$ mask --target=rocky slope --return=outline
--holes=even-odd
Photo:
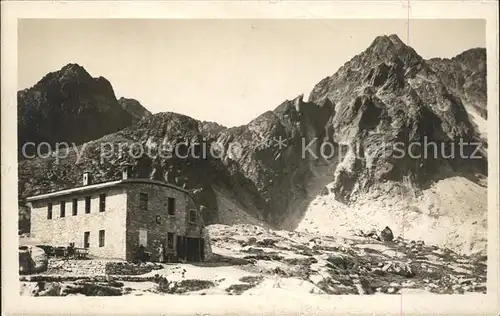
[[[442,294],[486,293],[486,256],[464,256],[446,248],[427,245],[421,240],[416,241],[396,236],[394,240],[383,242],[375,239],[378,235],[359,232],[358,236],[347,238],[324,236],[309,233],[271,230],[252,225],[210,225],[209,229],[212,242],[213,255],[210,261],[202,264],[146,264],[134,267],[134,275],[122,273],[107,277],[104,272],[104,265],[108,265],[110,261],[49,260],[49,270],[42,274],[21,277],[21,296],[59,296],[82,295],[90,296],[151,295],[247,295],[264,296],[278,294],[290,296],[327,295],[375,295],[380,294],[405,295],[429,293]],[[147,272],[139,275],[135,272],[140,270]]]
[[[486,193],[487,160],[484,149],[476,153],[481,159],[466,158],[476,151],[475,146],[463,146],[463,156],[447,157],[452,149],[459,154],[459,142],[485,142],[471,121],[471,117],[464,105],[473,100],[484,109],[485,90],[474,88],[459,90],[454,81],[446,81],[440,69],[447,72],[449,67],[436,60],[426,61],[396,36],[378,36],[367,49],[347,62],[334,74],[322,80],[314,87],[307,102],[300,96],[282,103],[275,110],[266,112],[243,126],[227,128],[211,122],[201,122],[176,113],[161,113],[147,117],[133,126],[85,144],[80,147],[84,155],[79,159],[76,151],[71,151],[68,157],[59,161],[54,157],[20,162],[20,192],[22,197],[79,184],[82,170],[94,172],[96,181],[105,181],[119,177],[122,164],[132,164],[136,176],[162,179],[190,189],[205,212],[206,223],[263,223],[270,226],[293,230],[297,228],[318,196],[328,196],[345,207],[356,207],[356,203],[371,196],[380,196],[384,199],[402,199],[399,192],[410,190],[414,196],[421,196],[437,182],[454,177],[471,181]],[[474,82],[477,75],[473,64],[476,57],[465,53],[466,57],[454,58],[471,69],[465,77]],[[425,155],[424,146],[413,146],[411,156],[408,151],[411,144],[425,142],[445,146],[446,150]],[[154,154],[137,155],[132,152],[118,150],[120,143],[135,144]],[[180,143],[181,155],[157,155],[158,149],[165,145],[175,148]],[[486,213],[485,204],[478,203],[473,211],[482,214]],[[443,212],[458,217],[464,214],[454,215],[447,205],[442,205]],[[335,205],[327,204],[324,212],[334,212]],[[394,212],[392,205],[384,204],[384,212]],[[412,203],[407,203],[399,209],[408,209]],[[191,144],[191,153],[182,158]],[[346,225],[358,225],[355,221]]]
[[[487,215],[487,146],[485,133],[486,93],[485,53],[483,49],[469,50],[451,59],[424,60],[395,36],[383,36],[377,38],[368,49],[341,67],[338,72],[319,83],[310,95],[310,101],[319,102],[327,98],[336,104],[336,114],[331,120],[335,140],[340,143],[359,144],[351,147],[371,150],[359,159],[350,152],[336,160],[335,177],[326,178],[327,185],[322,195],[313,197],[306,213],[299,221],[299,229],[319,233],[345,232],[353,227],[378,228],[388,225],[409,238],[422,239],[429,243],[440,244],[465,253],[486,251]],[[409,148],[409,144],[427,142],[445,146],[441,157],[411,158],[394,159],[394,150],[399,141]],[[481,142],[481,159],[471,159],[469,154],[462,155],[450,144]],[[425,155],[425,145],[417,150],[417,154]],[[446,159],[455,149],[454,159]]]
[[[260,210],[264,206],[263,219],[267,222],[288,229],[296,228],[312,199],[326,191],[342,204],[351,204],[370,192],[398,198],[398,189],[411,188],[417,196],[437,181],[458,175],[480,185],[485,191],[483,178],[487,175],[487,163],[485,150],[479,150],[479,159],[468,159],[476,149],[475,146],[464,146],[463,155],[459,154],[459,142],[469,143],[477,141],[485,143],[473,126],[459,94],[455,94],[426,61],[394,35],[377,37],[367,50],[356,56],[342,67],[333,75],[324,79],[315,86],[307,102],[303,101],[301,96],[291,101],[286,101],[273,111],[266,112],[245,126],[222,131],[217,140],[227,146],[232,142],[242,143],[242,156],[234,158],[228,154],[222,159],[224,163],[233,162],[238,166],[237,172],[242,172],[255,186],[263,203],[255,206]],[[412,143],[423,144],[436,143],[439,149],[426,156],[424,146],[412,148],[413,157],[407,153]],[[281,138],[286,140],[285,146],[280,149],[277,142]],[[406,154],[401,156],[397,149],[406,149]],[[447,157],[453,149],[456,153],[453,158]],[[272,144],[261,144],[270,139]],[[478,213],[487,211],[483,208]]]
[[[462,177],[457,176],[438,181],[428,188],[423,190],[416,196],[413,191],[405,194],[402,189],[401,195],[390,195],[391,187],[386,187],[386,194],[382,190],[369,193],[360,198],[355,202],[347,205],[336,201],[333,195],[321,195],[314,198],[297,228],[298,231],[319,235],[348,236],[356,229],[367,231],[384,228],[387,224],[395,234],[414,240],[425,240],[426,243],[452,249],[462,254],[481,253],[486,254],[487,236],[487,191],[484,183],[476,183]]]
[[[82,67],[77,64],[68,64],[58,71],[49,73],[31,88],[18,91],[18,146],[20,150],[25,143],[30,142],[37,144],[45,142],[53,147],[56,142],[65,142],[79,144],[96,139],[104,135],[118,131],[150,113],[146,110],[136,101],[125,99],[117,101],[112,87],[109,81],[102,77],[94,78]],[[32,147],[27,147],[29,156],[33,151]],[[18,157],[23,160],[23,154]]]

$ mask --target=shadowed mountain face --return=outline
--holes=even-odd
[[[92,78],[84,68],[76,64],[68,64],[58,71],[48,74],[32,87],[18,92],[18,144],[20,151],[25,143],[30,142],[37,144],[46,142],[53,147],[57,142],[64,142],[80,144],[117,131],[135,122],[150,113],[141,106],[137,101],[133,102],[128,100],[117,101],[111,84],[104,77]],[[33,152],[33,147],[27,147],[29,154]]]
[[[450,61],[457,60],[471,71],[463,77],[469,80],[483,75],[474,70],[476,57],[457,57],[451,60],[424,60],[412,48],[407,46],[395,35],[378,37],[366,50],[343,65],[335,74],[320,81],[311,92],[307,102],[301,96],[284,102],[274,110],[264,113],[247,124],[239,127],[227,128],[211,122],[201,122],[180,114],[162,113],[149,116],[134,125],[80,146],[83,156],[79,160],[75,151],[57,164],[55,158],[38,159],[22,161],[19,168],[20,194],[26,196],[78,185],[83,170],[90,170],[97,182],[120,178],[121,165],[132,164],[135,175],[164,180],[188,188],[204,211],[206,223],[220,222],[220,191],[246,213],[275,227],[294,229],[297,221],[289,218],[300,218],[307,208],[310,198],[322,193],[325,183],[333,183],[331,190],[337,200],[348,203],[381,183],[398,183],[410,178],[414,186],[423,188],[436,180],[459,174],[474,179],[475,174],[486,175],[486,158],[471,160],[463,157],[471,155],[475,147],[463,146],[463,155],[459,155],[459,142],[472,142],[478,139],[462,99],[466,95],[474,98],[479,106],[486,109],[486,90],[471,88],[477,96],[471,92],[460,92],[453,81],[443,80],[449,77],[440,72],[453,68],[458,77],[462,75]],[[441,152],[426,158],[424,154],[424,146],[409,146],[425,142],[445,145],[447,156],[450,150],[457,150],[454,158],[440,156]],[[150,154],[138,155],[131,150],[119,150],[119,145],[137,143]],[[157,150],[164,144],[181,150],[175,155],[158,154]],[[65,107],[58,102],[51,115],[57,117]],[[120,109],[131,107],[120,102],[116,115],[126,117]],[[80,139],[103,136],[81,132]],[[107,107],[115,109],[116,101],[113,96]],[[412,156],[400,154],[402,150],[412,150]],[[474,83],[480,86],[483,78]],[[70,137],[62,133],[59,137]]]

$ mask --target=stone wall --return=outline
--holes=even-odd
[[[94,276],[105,275],[106,271],[106,265],[110,262],[103,260],[71,260],[53,259],[49,259],[48,268],[47,273],[68,274],[73,275],[90,276]]]
[[[106,264],[106,274],[113,275],[139,275],[148,273],[154,270],[162,269],[163,267],[162,265],[151,263],[144,263],[136,264],[129,262],[110,262]]]
[[[49,259],[47,274],[58,274],[76,276],[94,276],[117,275],[139,275],[163,268],[164,266],[150,262],[137,264],[123,261],[97,260],[75,260]]]
[[[84,232],[90,231],[90,255],[101,258],[120,259],[125,259],[125,250],[126,202],[127,198],[122,188],[117,187],[98,190],[91,192],[79,192],[59,198],[48,200],[33,202],[31,212],[31,236],[40,240],[42,244],[47,244],[53,246],[68,246],[69,242],[74,242],[76,247],[84,247]],[[106,209],[103,213],[99,211],[99,197],[100,193],[106,193]],[[85,213],[85,196],[91,196],[91,210],[89,214]],[[99,247],[99,230],[105,230],[105,247]],[[78,198],[77,216],[72,214],[72,198]],[[52,219],[47,219],[47,208],[48,202],[53,202]],[[60,201],[65,201],[65,217],[60,217]]]
[[[157,260],[157,250],[161,242],[166,248],[167,244],[167,232],[175,233],[173,254],[176,255],[177,236],[200,237],[200,228],[202,224],[201,214],[197,211],[198,214],[196,223],[189,223],[189,209],[197,210],[196,206],[188,194],[179,190],[165,186],[146,183],[136,183],[126,187],[128,196],[127,201],[127,232],[126,236],[127,256],[127,260],[133,260],[139,244],[139,229],[147,230],[147,241],[146,250],[153,254],[152,260]],[[140,210],[140,193],[146,193],[148,196],[148,201],[147,210]],[[168,197],[175,198],[175,215],[168,215]]]

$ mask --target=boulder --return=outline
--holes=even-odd
[[[390,273],[399,275],[405,277],[412,277],[415,275],[410,265],[406,263],[402,262],[395,261],[391,262],[388,262],[383,266],[382,271]]]
[[[31,256],[27,247],[20,247],[19,250],[19,274],[29,274],[31,273],[32,263]]]
[[[40,273],[46,271],[48,267],[48,258],[46,252],[42,248],[36,247],[19,247],[19,274],[27,274]]]
[[[354,261],[350,260],[345,256],[340,255],[336,254],[332,254],[326,259],[328,263],[327,262],[327,267],[332,268],[345,269],[343,270],[348,269],[354,266]]]
[[[33,247],[29,250],[31,250],[31,257],[33,264],[31,273],[38,273],[46,271],[48,267],[48,258],[46,253],[44,249],[37,247]]]
[[[380,235],[381,242],[382,241],[386,242],[388,241],[392,241],[394,238],[394,236],[392,231],[387,225],[382,231]]]
[[[23,296],[35,296],[39,291],[37,282],[21,282],[20,287],[20,295]]]
[[[368,232],[364,234],[365,237],[370,238],[377,240],[380,240],[380,238],[377,233],[376,229],[373,229]]]
[[[61,290],[61,284],[57,282],[46,282],[40,281],[37,283],[36,290],[34,296],[60,296]]]

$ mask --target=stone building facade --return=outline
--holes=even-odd
[[[121,180],[90,185],[90,174],[85,174],[83,178],[84,186],[26,198],[31,210],[31,236],[46,244],[54,246],[67,246],[73,242],[77,248],[88,248],[91,256],[114,259],[133,260],[141,243],[152,256],[152,260],[157,260],[158,249],[162,243],[167,260],[203,261],[206,247],[203,217],[189,192],[179,187],[160,181],[127,177],[126,170]]]

